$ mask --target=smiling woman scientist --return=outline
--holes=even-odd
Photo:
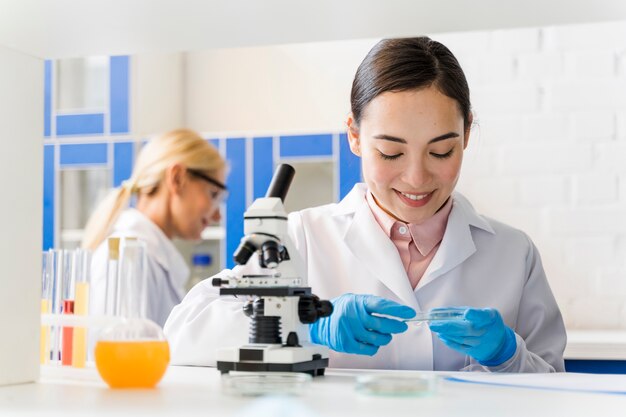
[[[445,46],[426,37],[382,40],[372,49],[357,70],[351,93],[351,113],[347,121],[350,150],[361,158],[364,184],[357,184],[341,202],[291,213],[289,219],[290,234],[307,267],[308,283],[321,298],[332,298],[334,313],[310,326],[311,341],[331,347],[330,367],[436,370],[470,370],[498,372],[549,372],[565,370],[562,356],[566,339],[562,318],[545,276],[537,249],[525,233],[478,214],[466,198],[454,191],[460,172],[464,149],[468,145],[472,120],[468,83],[455,57]],[[164,329],[172,347],[174,364],[214,365],[215,347],[245,344],[248,324],[238,302],[219,297],[210,283],[200,283],[172,312]],[[432,322],[429,326],[408,326],[402,321],[421,311],[450,306],[468,306],[461,321]],[[386,314],[386,319],[371,313]]]
[[[178,129],[167,133],[148,142],[138,156],[131,177],[118,188],[112,190],[92,215],[87,225],[83,246],[95,250],[91,267],[92,275],[91,311],[96,314],[104,314],[106,275],[108,251],[106,237],[135,237],[146,243],[148,290],[147,317],[162,326],[173,307],[181,301],[185,293],[184,286],[189,276],[189,270],[182,256],[170,240],[174,238],[197,240],[206,226],[220,220],[220,204],[226,193],[226,187],[223,183],[225,174],[225,162],[215,147],[192,130]],[[136,208],[126,208],[132,195],[136,196]]]

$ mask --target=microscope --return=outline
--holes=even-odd
[[[286,213],[283,202],[295,173],[294,167],[282,163],[275,172],[265,197],[256,199],[244,214],[244,236],[234,255],[234,262],[239,265],[244,265],[257,259],[260,267],[268,274],[247,275],[213,279],[212,285],[220,288],[220,295],[230,295],[248,297],[243,313],[250,318],[249,343],[243,346],[217,350],[217,368],[223,374],[232,371],[265,372],[303,372],[315,376],[323,375],[329,361],[329,351],[327,347],[309,343],[308,325],[332,313],[332,305],[329,301],[321,300],[312,293],[301,266],[299,256],[288,234]]]

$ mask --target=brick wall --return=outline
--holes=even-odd
[[[473,131],[458,189],[469,197],[478,209],[485,214],[525,230],[539,247],[550,282],[569,329],[626,329],[626,22],[614,23],[433,35],[438,40],[449,46],[459,59],[468,76],[477,123]]]

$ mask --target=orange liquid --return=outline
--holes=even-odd
[[[87,355],[87,329],[83,327],[75,327],[73,331],[73,340],[72,363],[72,367],[84,368]],[[89,290],[89,283],[85,282],[77,282],[75,288],[75,297],[74,314],[83,316],[88,314]]]
[[[47,364],[49,360],[50,356],[50,327],[41,325],[40,330],[40,364]],[[40,304],[41,314],[49,313],[49,301],[46,299],[42,299]]]
[[[95,348],[95,358],[96,366],[102,378],[112,388],[152,388],[159,382],[166,370],[170,359],[168,341],[98,341]]]

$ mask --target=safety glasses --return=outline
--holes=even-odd
[[[218,188],[218,190],[211,190],[211,196],[215,203],[219,204],[227,198],[228,194],[228,190],[226,185],[208,176],[202,172],[198,170],[187,168],[187,172],[191,175],[197,178],[201,179]]]

